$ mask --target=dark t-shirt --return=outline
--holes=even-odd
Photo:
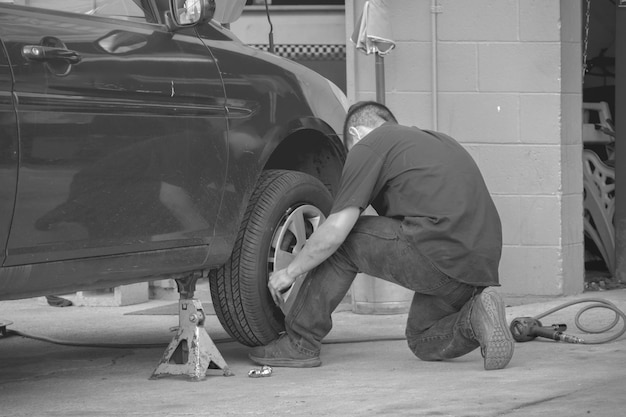
[[[471,156],[457,141],[442,133],[423,131],[417,128],[387,123],[371,132],[350,150],[343,171],[341,185],[332,209],[333,213],[352,206],[364,209],[371,204],[379,215],[402,220],[402,229],[409,239],[416,243],[417,248],[442,272],[459,281],[475,285],[497,285],[502,242],[500,218],[479,170]]]

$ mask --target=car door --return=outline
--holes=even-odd
[[[227,158],[224,95],[220,75],[208,50],[189,28],[172,34],[163,23],[163,10],[157,10],[154,0],[20,0],[27,7],[9,6],[15,10],[11,16],[0,13],[0,35],[5,42],[14,75],[20,138],[19,180],[13,225],[9,238],[6,265],[15,265],[197,245],[210,245],[222,192]]]
[[[7,240],[8,238],[13,210],[17,180],[17,126],[12,93],[12,79],[9,65],[1,38],[0,39],[0,266],[4,260]]]

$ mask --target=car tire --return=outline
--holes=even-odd
[[[326,187],[317,179],[301,172],[281,170],[269,170],[262,173],[247,207],[231,256],[223,266],[210,272],[209,276],[212,300],[216,314],[223,327],[234,339],[247,346],[265,345],[275,339],[284,329],[284,313],[275,304],[266,286],[271,272],[286,267],[308,238],[325,218],[332,206],[332,196]]]

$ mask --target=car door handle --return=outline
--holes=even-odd
[[[36,45],[26,45],[22,47],[22,55],[27,59],[35,61],[51,61],[58,60],[65,61],[71,64],[76,64],[80,62],[82,58],[77,52],[64,48]]]

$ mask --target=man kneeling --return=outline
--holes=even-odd
[[[257,363],[271,366],[312,367],[321,365],[320,354],[322,339],[332,330],[331,314],[347,293],[357,273],[362,272],[400,285],[415,291],[408,317],[406,331],[408,345],[418,358],[429,361],[456,358],[480,347],[484,358],[484,367],[488,370],[504,368],[512,358],[515,343],[507,326],[503,300],[491,287],[498,286],[498,268],[502,246],[500,219],[480,172],[472,158],[460,144],[447,135],[400,125],[387,107],[375,102],[360,102],[349,108],[344,128],[344,139],[348,152],[339,190],[329,217],[315,232],[288,267],[271,274],[268,287],[276,303],[282,303],[282,294],[302,273],[307,275],[285,320],[286,332],[266,346],[254,348],[248,356]],[[371,204],[380,216],[361,216],[361,212]]]

